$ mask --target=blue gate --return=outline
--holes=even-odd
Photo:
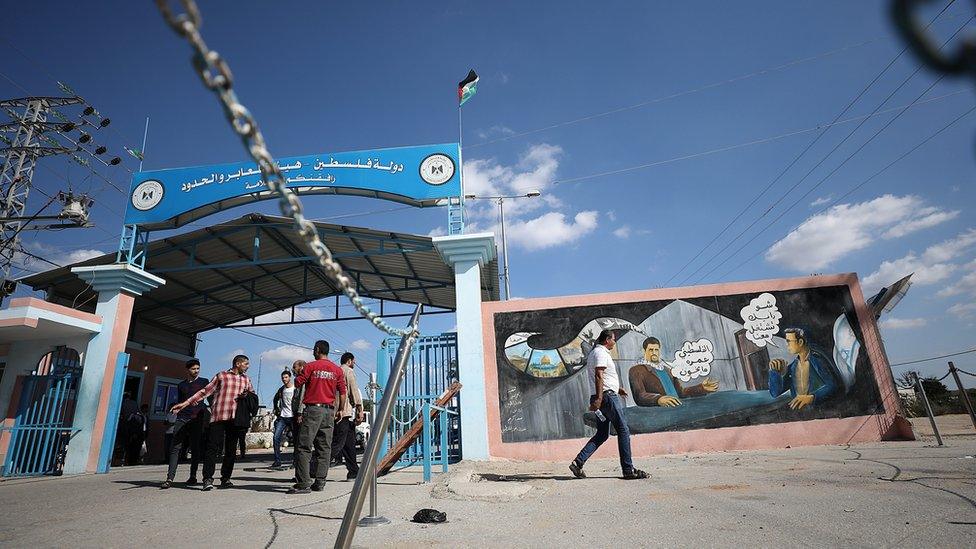
[[[7,429],[11,434],[3,470],[3,476],[34,476],[50,474],[59,474],[63,465],[67,443],[72,433],[73,412],[76,394],[77,377],[66,375],[33,375],[24,377],[17,410],[13,426]]]
[[[383,455],[416,421],[422,420],[424,411],[429,409],[451,384],[458,380],[457,333],[445,333],[440,335],[419,337],[414,344],[407,364],[394,407],[392,422],[381,451]],[[447,413],[441,413],[441,417],[432,422],[424,422],[430,428],[425,430],[424,436],[418,438],[402,456],[396,466],[412,465],[424,460],[424,441],[429,440],[429,458],[424,464],[426,473],[432,464],[444,465],[459,461],[462,457],[459,419],[460,395],[456,395],[445,407]],[[400,338],[390,338],[385,341],[377,362],[377,378],[382,390],[387,381],[400,342]]]

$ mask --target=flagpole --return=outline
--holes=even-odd
[[[458,110],[458,117],[459,135],[458,139],[459,143],[459,171],[460,169],[459,178],[461,191],[460,195],[463,212],[464,189],[463,176],[463,143],[462,120],[462,116],[460,100],[459,99]]]
[[[139,167],[139,171],[141,172],[143,168],[143,164],[145,156],[146,150],[146,146],[148,134],[148,130],[150,119],[147,115],[145,126],[143,142],[142,141],[141,155]]]

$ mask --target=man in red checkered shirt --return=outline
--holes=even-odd
[[[328,359],[329,343],[323,340],[315,341],[313,349],[314,361],[308,363],[295,380],[296,387],[304,388],[302,419],[300,423],[295,458],[296,476],[297,482],[288,494],[304,494],[323,490],[331,460],[331,444],[333,427],[337,417],[341,417],[341,412],[345,404],[346,386],[344,373],[337,365]],[[310,463],[314,444],[318,462],[315,472],[315,483],[311,483]]]
[[[240,430],[234,423],[239,397],[254,392],[250,381],[246,374],[249,367],[249,358],[244,355],[236,355],[233,360],[231,369],[216,374],[206,387],[202,389],[183,402],[173,406],[171,412],[178,412],[188,406],[199,403],[212,394],[216,393],[211,411],[211,419],[203,468],[203,491],[212,490],[217,456],[223,448],[223,459],[221,469],[221,488],[231,488],[233,484],[230,479],[234,468],[236,457],[236,443]]]

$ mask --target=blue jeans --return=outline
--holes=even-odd
[[[273,428],[273,437],[274,463],[280,465],[281,461],[281,453],[280,451],[283,434],[286,428],[289,428],[292,433],[292,445],[294,448],[294,427],[293,418],[284,418],[280,417],[275,420]]]
[[[625,475],[633,472],[634,468],[632,460],[630,441],[630,432],[624,414],[623,406],[619,396],[615,393],[607,391],[604,392],[600,410],[607,420],[599,423],[596,433],[586,444],[575,459],[576,463],[581,467],[592,455],[609,437],[611,422],[616,430],[619,455],[622,470]],[[591,395],[590,399],[591,403],[597,399],[596,395]]]

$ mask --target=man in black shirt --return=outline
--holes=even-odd
[[[188,406],[179,411],[173,429],[173,442],[170,449],[167,479],[162,483],[161,488],[165,489],[170,487],[175,476],[181,451],[185,446],[189,446],[192,454],[190,476],[186,485],[197,485],[197,470],[203,454],[203,430],[209,420],[209,416],[206,404],[202,401],[196,405]],[[187,378],[178,385],[178,402],[183,402],[199,391],[207,386],[209,380],[199,377],[200,367],[200,361],[194,358],[186,362]]]

